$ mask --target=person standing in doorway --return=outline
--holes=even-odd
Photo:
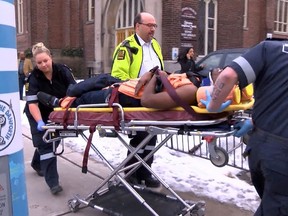
[[[164,68],[163,58],[160,45],[154,37],[154,35],[157,25],[154,16],[146,12],[142,12],[137,14],[134,20],[134,27],[135,33],[127,38],[121,43],[116,48],[113,55],[113,59],[111,75],[122,80],[126,80],[141,77],[140,81],[137,83],[136,90],[139,90],[141,86],[146,85],[151,80],[153,73],[149,72],[153,67],[158,66],[162,71]],[[152,176],[150,172],[143,166],[139,166],[141,167],[127,179],[129,183],[138,184],[144,181],[147,187],[160,187],[160,182]],[[141,158],[143,158],[150,153],[156,144],[157,138],[155,135],[138,153]],[[149,134],[146,132],[137,132],[137,134],[131,138],[130,145],[135,148]],[[138,161],[136,158],[132,158],[126,165],[127,166]],[[150,167],[153,161],[153,157],[152,156],[147,162]]]

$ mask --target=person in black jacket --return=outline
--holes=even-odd
[[[198,66],[195,62],[194,57],[195,59],[194,48],[192,47],[190,47],[185,49],[178,55],[177,62],[180,64],[181,68],[180,73],[192,72],[196,72],[195,73],[203,69],[205,67],[202,65]]]
[[[45,92],[60,98],[65,96],[69,85],[76,83],[70,68],[62,64],[56,64],[52,61],[52,57],[49,49],[45,47],[43,43],[38,43],[33,46],[32,51],[36,65],[29,78],[29,84],[26,96],[27,104],[26,102],[25,112],[29,122],[31,131],[33,144],[36,149],[31,163],[32,168],[40,175],[44,175],[45,180],[50,189],[52,194],[56,194],[63,190],[59,183],[59,177],[57,169],[57,163],[56,156],[53,152],[53,145],[50,143],[45,143],[42,138],[44,133],[43,126],[47,123],[49,115],[53,110],[53,107],[48,107],[38,102],[37,95],[39,91]]]

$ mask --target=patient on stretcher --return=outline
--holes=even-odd
[[[168,109],[178,106],[178,105],[169,95],[165,90],[158,92],[160,87],[156,85],[159,84],[159,79],[157,82],[157,75],[146,73],[148,74],[138,79],[134,79],[123,82],[121,82],[108,75],[102,75],[85,80],[70,87],[67,92],[67,97],[60,99],[58,104],[54,103],[54,107],[58,105],[63,108],[67,108],[72,100],[74,100],[71,107],[76,107],[81,104],[92,104],[107,103],[111,98],[113,93],[113,89],[117,88],[119,103],[124,107],[139,107],[144,106],[149,108]],[[173,74],[167,75],[167,73],[163,71],[158,72],[165,75],[175,90],[175,91],[182,100],[191,105],[196,105],[197,102],[196,97],[196,92],[201,82],[201,78],[196,76],[190,77],[185,74]],[[57,101],[50,96],[41,92],[37,95],[40,102],[49,105],[53,105],[50,101]],[[90,82],[99,83],[100,78],[102,83],[114,83],[113,84],[97,90],[100,86],[98,84],[97,89],[86,86],[92,86]],[[141,83],[141,79],[146,80],[149,75],[151,76],[150,81],[140,86],[136,84]],[[102,82],[104,78],[106,81]]]
[[[108,103],[112,98],[116,99],[114,94],[117,94],[118,103],[125,107],[139,107],[143,106],[149,108],[163,109],[164,110],[173,108],[179,106],[178,102],[174,100],[161,84],[159,80],[160,73],[166,77],[180,99],[185,103],[196,106],[205,107],[201,104],[200,99],[205,99],[206,93],[205,95],[206,88],[211,89],[211,86],[200,87],[201,81],[201,77],[194,74],[185,73],[183,74],[168,74],[162,70],[155,74],[150,72],[138,79],[133,79],[123,82],[107,74],[103,74],[83,81],[69,87],[67,91],[67,97],[58,100],[58,99],[50,95],[40,92],[37,95],[40,102],[53,107],[61,106],[62,108],[75,107],[82,104],[91,104]],[[232,104],[236,104],[241,102],[241,100],[247,100],[253,96],[253,88],[249,87],[240,91],[236,85],[226,100],[232,100]],[[212,84],[214,82],[221,70],[215,69],[211,71],[210,76]],[[150,79],[150,82],[145,81]]]

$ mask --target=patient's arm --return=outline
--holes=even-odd
[[[164,109],[168,109],[173,108],[179,106],[179,105],[175,103],[173,99],[169,96],[169,94],[165,91],[159,93],[155,93],[156,78],[155,74],[150,81],[145,87],[143,94],[141,98],[141,105],[145,107],[151,108]],[[196,95],[197,87],[195,87],[192,83],[189,85],[185,85],[180,87],[176,89],[176,92],[181,99],[189,104],[196,104]]]
[[[150,72],[146,72],[142,77],[141,76],[135,88],[135,95],[139,95],[138,94],[140,90],[143,86],[147,85],[151,79],[153,75],[154,74]]]

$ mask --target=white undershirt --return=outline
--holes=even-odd
[[[140,71],[139,76],[140,77],[145,73],[152,69],[154,67],[158,65],[160,69],[161,67],[160,61],[157,55],[153,49],[152,45],[152,41],[147,43],[145,42],[136,34],[140,43],[140,44],[142,47],[143,58],[141,67]]]

